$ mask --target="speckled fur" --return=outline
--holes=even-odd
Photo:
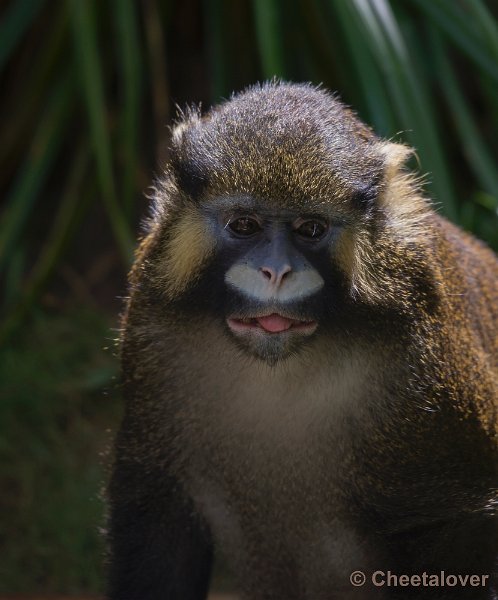
[[[191,110],[173,132],[172,160],[156,192],[154,217],[140,246],[130,278],[130,296],[123,322],[122,363],[127,412],[116,443],[117,462],[110,490],[111,599],[205,598],[212,536],[228,557],[248,599],[309,600],[380,598],[493,598],[491,589],[443,590],[412,589],[406,597],[397,589],[352,588],[347,581],[351,570],[382,568],[409,574],[423,571],[486,572],[496,571],[498,484],[498,259],[488,248],[438,215],[421,195],[416,178],[402,168],[409,149],[380,140],[332,95],[309,86],[272,83],[250,89],[202,116]],[[344,224],[329,258],[344,279],[344,313],[336,329],[273,368],[245,355],[228,338],[217,319],[194,311],[186,299],[216,256],[216,240],[200,226],[199,207],[219,197],[253,196],[277,210],[317,211]],[[184,554],[185,538],[195,540]],[[161,531],[168,541],[154,541]],[[135,562],[149,565],[142,573]]]

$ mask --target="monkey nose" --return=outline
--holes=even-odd
[[[261,267],[260,269],[264,276],[268,279],[270,284],[278,288],[282,283],[284,279],[292,270],[291,265],[286,264],[281,267],[277,269],[267,266]]]

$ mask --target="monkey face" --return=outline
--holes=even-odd
[[[247,197],[220,201],[206,209],[206,217],[210,222],[210,228],[217,240],[216,263],[221,266],[217,276],[211,276],[211,286],[216,279],[223,286],[223,295],[216,300],[216,311],[222,308],[224,325],[229,336],[242,348],[258,358],[273,363],[297,351],[319,330],[324,314],[325,281],[330,279],[327,267],[330,263],[329,249],[341,225],[331,223],[325,216],[317,214],[301,214],[288,210],[272,211]]]

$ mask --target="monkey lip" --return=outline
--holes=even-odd
[[[317,322],[296,319],[283,316],[273,312],[272,314],[264,316],[235,318],[233,317],[227,319],[228,325],[234,332],[239,333],[254,330],[262,330],[267,333],[273,334],[280,333],[291,330],[296,332],[308,334],[313,332],[317,326]]]

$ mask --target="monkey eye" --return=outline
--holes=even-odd
[[[327,224],[322,221],[314,219],[311,219],[302,221],[294,228],[295,233],[304,238],[308,240],[316,241],[322,238],[326,232],[328,228]]]
[[[261,230],[261,226],[257,219],[253,217],[247,216],[243,216],[234,219],[227,224],[232,232],[239,236],[250,236]]]

